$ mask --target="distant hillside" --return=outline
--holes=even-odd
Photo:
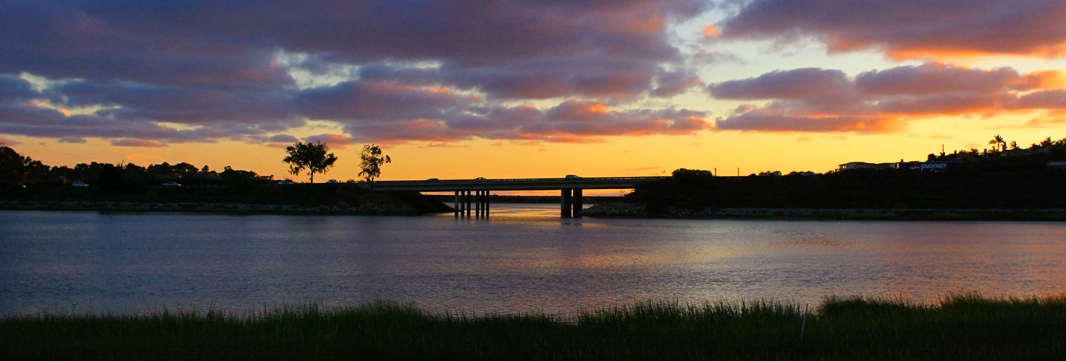
[[[1027,149],[1006,149],[1002,147],[982,152],[956,152],[952,154],[930,155],[929,161],[956,161],[958,166],[939,172],[889,168],[842,170],[824,174],[796,173],[782,176],[779,172],[766,172],[746,177],[716,177],[706,171],[678,169],[670,179],[640,186],[625,198],[627,202],[643,205],[651,215],[665,215],[671,209],[700,210],[710,208],[760,207],[765,208],[869,208],[892,209],[921,208],[995,208],[1040,209],[1066,208],[1066,174],[1060,166],[1066,159],[1066,141],[1052,141],[1048,139]]]

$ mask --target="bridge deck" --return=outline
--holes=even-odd
[[[486,179],[464,180],[431,180],[409,181],[380,181],[372,183],[360,183],[361,188],[377,191],[415,191],[420,192],[477,190],[500,191],[533,190],[588,189],[630,189],[641,183],[646,183],[668,178],[670,177],[604,177],[586,178],[542,178],[520,179]]]

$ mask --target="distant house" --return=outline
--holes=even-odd
[[[841,164],[840,163],[839,168],[840,171],[860,169],[892,169],[896,168],[896,163],[878,163],[856,162],[851,162],[847,163]]]

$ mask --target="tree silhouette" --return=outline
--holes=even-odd
[[[28,157],[23,157],[10,147],[0,147],[0,182],[7,183],[13,183],[21,181],[31,161]]]
[[[298,142],[293,145],[286,148],[288,154],[283,160],[283,162],[289,163],[289,172],[294,175],[300,175],[298,174],[306,168],[310,177],[310,181],[313,185],[313,178],[315,173],[325,173],[334,163],[338,158],[332,153],[327,153],[329,149],[328,146],[320,142],[312,143],[304,143]]]
[[[990,140],[988,144],[993,145],[994,145],[993,150],[1000,146],[1002,151],[1006,151],[1006,143],[1004,139],[1004,138],[997,134],[992,140]]]
[[[391,158],[387,155],[383,155],[379,146],[375,144],[368,144],[363,147],[361,158],[361,171],[358,175],[368,182],[373,182],[375,178],[379,177],[381,173],[380,166],[386,163],[391,163]]]

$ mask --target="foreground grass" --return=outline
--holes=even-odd
[[[285,307],[240,315],[209,310],[204,312],[164,311],[138,316],[48,314],[0,318],[0,360],[46,359],[217,360],[393,359],[400,360],[671,360],[742,359],[787,360],[1066,360],[1066,296],[1038,299],[989,299],[974,295],[954,295],[933,306],[880,299],[856,298],[831,298],[805,316],[797,306],[771,302],[685,306],[669,304],[643,304],[593,312],[568,320],[532,315],[468,317],[460,315],[435,315],[407,306],[386,303],[326,310],[315,306]]]

